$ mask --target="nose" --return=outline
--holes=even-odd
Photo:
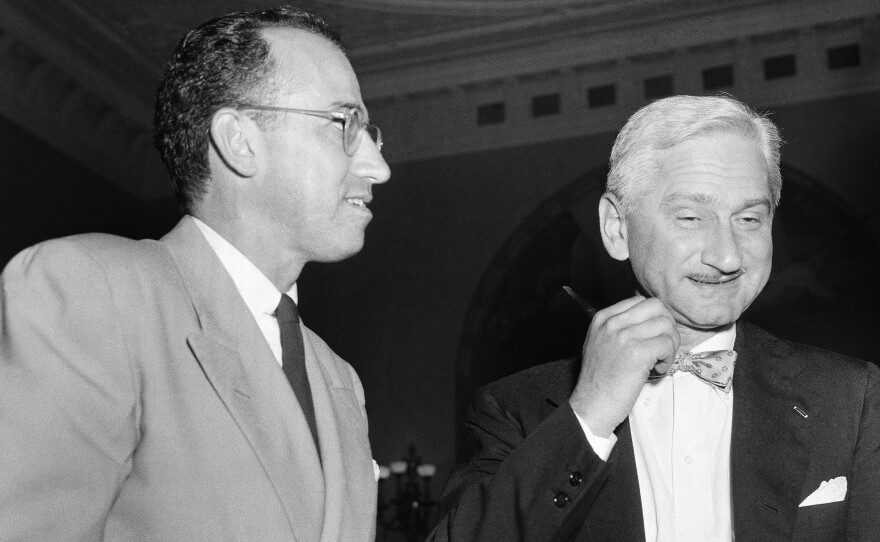
[[[728,274],[736,272],[741,269],[743,258],[739,239],[735,230],[731,224],[725,223],[715,224],[707,236],[702,253],[702,263],[713,267],[722,273]]]
[[[352,172],[360,178],[364,179],[374,184],[379,184],[387,182],[391,176],[390,168],[382,155],[376,142],[364,131],[360,137],[362,138],[359,146],[353,157]]]

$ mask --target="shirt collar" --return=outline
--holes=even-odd
[[[281,294],[270,280],[243,254],[217,232],[196,217],[192,217],[201,232],[231,277],[237,289],[251,313],[257,318],[263,315],[273,315],[280,301]],[[295,283],[287,293],[294,301],[298,302],[297,287]]]
[[[735,343],[736,333],[736,325],[732,324],[726,329],[722,330],[696,346],[690,350],[690,353],[695,353],[707,351],[722,350],[732,350]]]

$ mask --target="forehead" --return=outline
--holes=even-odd
[[[324,37],[305,30],[286,28],[271,28],[263,30],[263,35],[268,43],[270,52],[275,64],[274,78],[280,95],[279,105],[283,105],[324,109],[346,104],[352,104],[363,109],[363,105],[358,80],[348,60],[337,46]]]
[[[757,143],[740,135],[719,133],[703,135],[687,140],[661,153],[658,191],[665,195],[682,191],[699,193],[703,192],[715,198],[732,197],[738,194],[743,194],[749,197],[770,197],[769,181],[766,160]]]

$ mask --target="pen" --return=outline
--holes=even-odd
[[[593,318],[597,311],[592,305],[581,297],[576,293],[568,286],[562,286],[563,290],[583,309],[587,316],[591,319]]]

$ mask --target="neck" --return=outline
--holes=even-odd
[[[736,323],[732,323],[720,327],[708,329],[692,328],[681,324],[677,324],[677,328],[679,332],[681,341],[676,354],[684,354],[690,351],[695,347],[720,332],[730,329]]]
[[[208,214],[201,215],[192,214],[200,219],[230,243],[260,270],[273,284],[282,293],[286,293],[298,279],[306,261],[293,257],[287,257],[285,249],[272,241],[271,237],[257,231],[244,220],[218,220]]]

